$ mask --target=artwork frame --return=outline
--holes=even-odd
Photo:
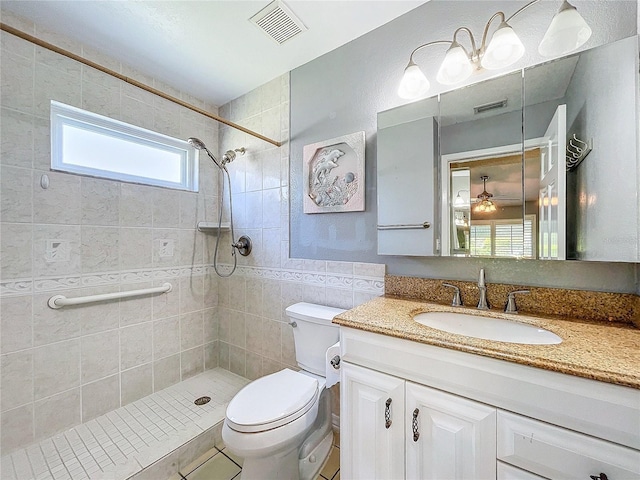
[[[361,131],[303,146],[303,182],[304,186],[303,207],[303,212],[308,214],[365,211],[365,132]]]

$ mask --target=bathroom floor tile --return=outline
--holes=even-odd
[[[230,452],[226,449],[222,449],[222,452],[229,458],[241,467],[242,467],[243,463],[243,459],[237,456]]]
[[[219,453],[197,468],[184,477],[188,480],[230,480],[237,476],[242,469],[225,455],[221,453]]]
[[[215,447],[205,453],[185,467],[181,468],[179,474],[183,476],[187,476],[187,475],[195,470],[209,460],[215,456],[222,453]]]
[[[321,476],[326,479],[331,480],[334,476],[339,470],[340,466],[340,449],[334,446],[331,451],[328,459],[323,468],[321,472]]]

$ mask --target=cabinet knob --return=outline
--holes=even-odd
[[[601,473],[598,475],[590,475],[590,478],[593,480],[608,480],[607,474]]]
[[[391,412],[390,407],[392,402],[392,398],[388,398],[385,404],[385,429],[389,429],[392,423],[391,418]]]
[[[418,441],[420,435],[419,432],[418,417],[419,413],[419,409],[417,407],[413,412],[412,424],[413,434],[413,441],[416,442]]]

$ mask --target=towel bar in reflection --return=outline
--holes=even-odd
[[[381,225],[377,225],[377,230],[395,230],[418,229],[425,229],[430,228],[431,225],[430,222],[424,222],[420,224],[397,224]]]
[[[55,295],[48,299],[48,305],[50,308],[57,309],[67,306],[77,305],[102,301],[119,299],[158,293],[169,293],[172,289],[172,285],[169,283],[165,283],[161,286],[152,288],[118,292],[94,295],[72,298],[68,298],[62,295]]]

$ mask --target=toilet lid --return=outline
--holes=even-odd
[[[289,369],[285,369],[276,373],[263,377],[252,382],[239,391],[229,404],[226,413],[227,423],[232,429],[242,432],[259,432],[275,428],[290,422],[305,414],[314,404],[318,396],[318,381],[314,378],[295,372]]]

